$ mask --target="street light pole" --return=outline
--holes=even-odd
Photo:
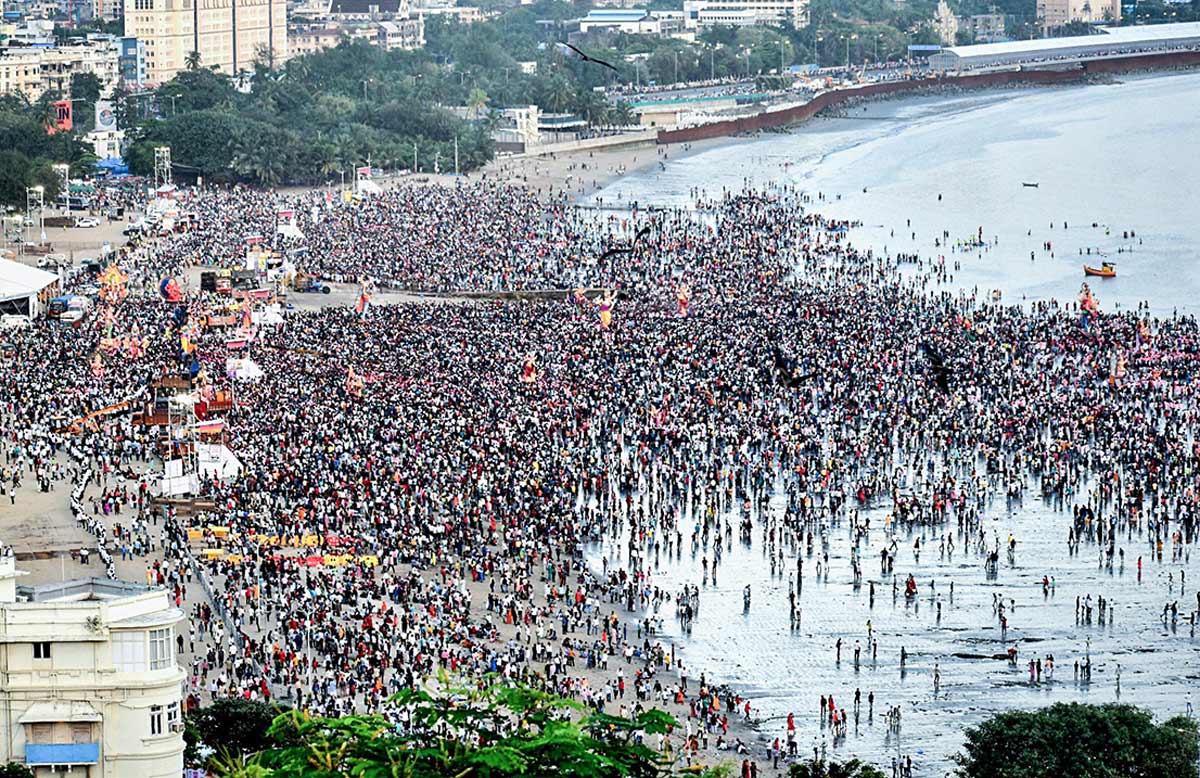
[[[783,39],[780,39],[779,43],[780,49],[780,75],[782,76],[784,73],[784,60],[785,56],[784,43]]]
[[[44,188],[41,184],[33,187],[26,187],[26,244],[31,243],[29,231],[32,226],[33,218],[32,213],[36,205],[38,216],[40,239],[44,244],[45,239],[44,226]],[[24,253],[24,245],[21,252]]]
[[[679,83],[678,72],[678,51],[674,51],[674,83],[677,84]]]

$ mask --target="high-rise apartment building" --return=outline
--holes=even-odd
[[[1119,22],[1121,18],[1121,0],[1037,0],[1036,7],[1037,16],[1043,28],[1048,31],[1064,26],[1071,22],[1083,22],[1093,24],[1105,22]]]
[[[198,67],[216,67],[221,71],[233,75],[251,69],[255,59],[268,58],[280,63],[287,59],[287,19],[286,0],[125,0],[125,34],[143,41],[146,53],[147,82],[164,83],[189,66],[189,55],[196,51],[199,56]]]

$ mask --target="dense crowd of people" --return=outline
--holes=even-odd
[[[1196,543],[1200,462],[1195,391],[1200,332],[1193,316],[1154,318],[1137,311],[1082,316],[1078,304],[1040,303],[1023,308],[937,288],[942,266],[854,250],[850,224],[825,220],[804,193],[785,187],[718,196],[691,210],[596,216],[495,183],[401,188],[358,202],[230,189],[186,195],[199,221],[188,231],[124,255],[132,293],[75,329],[46,323],[0,333],[0,423],[7,467],[41,474],[66,447],[78,484],[95,478],[91,514],[107,516],[109,497],[137,512],[100,531],[107,549],[147,557],[147,580],[192,601],[190,684],[196,700],[228,695],[285,701],[324,714],[387,709],[389,695],[445,671],[477,679],[496,672],[621,716],[661,704],[680,712],[681,728],[656,745],[690,759],[702,748],[728,749],[753,759],[802,757],[793,726],[766,751],[739,738],[736,721],[752,718],[751,702],[691,668],[658,638],[654,614],[672,598],[689,619],[700,609],[701,592],[667,593],[653,583],[658,557],[691,553],[705,582],[717,577],[725,540],[761,538],[771,567],[803,580],[801,552],[834,521],[858,525],[860,508],[888,506],[887,526],[860,533],[886,573],[909,532],[935,527],[986,565],[1005,549],[981,519],[987,505],[1036,484],[1040,495],[1073,512],[1072,541],[1091,543],[1111,560],[1126,531],[1175,559]],[[222,383],[228,357],[248,355],[264,370],[261,379],[239,386],[225,441],[244,466],[238,478],[204,478],[202,511],[156,513],[146,470],[156,437],[119,414],[67,431],[68,422],[136,395],[156,378],[180,372],[179,315],[150,280],[188,265],[238,262],[248,235],[273,235],[280,210],[296,212],[307,270],[335,279],[414,289],[577,289],[568,295],[539,300],[345,307],[289,313],[283,325],[259,325],[245,353],[216,330],[200,334],[197,354],[210,381]],[[105,358],[100,341],[115,332],[143,337],[149,346],[137,359]],[[587,565],[584,547],[601,538],[621,538],[623,554]],[[216,301],[200,292],[183,304],[195,321]],[[820,721],[840,724],[831,696]],[[125,473],[133,492],[114,485]]]

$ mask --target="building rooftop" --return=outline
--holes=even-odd
[[[646,19],[651,16],[647,9],[597,9],[590,10],[586,17],[582,17],[581,21],[594,22],[634,22]]]
[[[125,581],[102,578],[84,578],[55,583],[32,586],[19,586],[17,589],[19,600],[23,602],[47,603],[58,602],[76,602],[110,600],[139,595],[154,590],[144,585]]]
[[[401,10],[402,0],[331,0],[330,4],[329,13],[336,15],[398,14]]]
[[[1083,46],[1143,46],[1158,43],[1185,42],[1191,39],[1200,39],[1200,22],[1179,23],[1122,27],[1102,27],[1096,35],[1013,41],[942,48],[942,53],[950,53],[964,59],[1020,55],[1043,55],[1053,56],[1056,52],[1073,50]]]

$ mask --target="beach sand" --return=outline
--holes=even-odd
[[[12,546],[18,557],[18,568],[27,573],[19,583],[35,585],[87,577],[104,577],[103,566],[95,552],[96,539],[74,520],[69,508],[70,480],[55,481],[53,491],[40,493],[30,473],[12,501],[7,495],[0,502],[0,541]],[[587,151],[541,157],[528,156],[501,158],[465,178],[493,180],[526,186],[548,196],[567,190],[572,199],[585,197],[626,174],[717,145],[736,141],[725,138],[682,147],[629,146],[605,151]],[[78,263],[80,256],[94,256],[104,241],[118,247],[124,243],[120,231],[127,222],[116,221],[87,230],[69,229],[47,230],[47,237]],[[681,726],[669,739],[672,754],[681,757],[677,765],[739,763],[744,758],[731,750],[716,751],[716,732],[691,760],[682,758],[688,709],[669,700],[650,700],[642,704],[663,709],[677,718]],[[620,654],[609,658],[608,669],[589,669],[581,665],[569,668],[570,674],[597,690],[622,673],[626,684],[625,696],[606,706],[613,714],[622,703],[628,711],[635,703],[634,680],[639,664],[636,658],[628,665]],[[112,525],[135,518],[130,512],[104,517],[110,533],[109,543],[120,579],[144,583],[148,567],[162,556],[155,527],[155,549],[142,557],[123,559],[111,539]],[[740,701],[736,713],[729,715],[728,742],[739,738],[749,747],[764,774],[773,774],[755,732],[742,720]],[[498,625],[499,646],[518,639],[516,626],[504,624],[498,614],[486,612],[487,584],[471,583],[473,618],[489,618]],[[349,305],[356,292],[348,285],[335,285],[334,295],[294,295],[299,308]],[[457,185],[458,176],[405,176],[380,181],[385,188],[413,185]],[[597,606],[601,617],[615,611],[636,646],[636,620],[646,613],[627,613],[621,604],[602,602]],[[668,654],[678,658],[670,669],[656,676],[667,688],[678,681],[680,664],[687,665],[680,646],[665,645]],[[197,581],[187,586],[181,607],[188,613],[207,597]],[[430,301],[428,297],[398,293],[379,294],[378,302]],[[92,499],[101,494],[101,485],[93,481],[82,498],[89,512],[96,510]],[[153,485],[162,466],[153,461],[147,465],[135,464],[136,471],[148,473]],[[110,477],[107,486],[122,485],[135,492],[137,484],[118,475]],[[185,283],[193,288],[198,286],[200,268],[190,268]],[[190,670],[193,654],[189,650],[179,654],[180,665]],[[688,673],[688,689],[694,693],[699,684],[699,673]],[[86,548],[93,552],[89,565],[80,561],[78,551]],[[541,590],[532,598],[535,606],[547,605]],[[68,469],[71,465],[69,458],[60,454],[59,461]],[[199,655],[208,649],[199,640],[195,647]],[[23,257],[19,259],[33,265],[37,257]],[[693,721],[692,731],[704,729]],[[122,423],[111,419],[106,425]],[[251,625],[250,634],[259,636]]]

